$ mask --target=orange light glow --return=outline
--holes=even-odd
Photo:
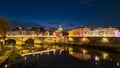
[[[80,42],[88,43],[89,41],[89,39],[84,37],[84,38],[81,39]]]
[[[105,43],[109,43],[109,42],[108,38],[102,38],[101,42]]]

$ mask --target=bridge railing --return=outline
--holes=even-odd
[[[55,49],[50,49],[52,50],[47,50],[35,52],[31,53],[21,54],[21,56],[29,55],[40,54],[41,54],[52,51],[55,52],[57,50]]]
[[[44,35],[45,36],[37,35],[8,35],[5,37],[56,37],[54,36],[46,35],[48,36]]]

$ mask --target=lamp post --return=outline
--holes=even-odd
[[[3,45],[3,40],[1,38],[0,43],[1,41],[1,45]]]
[[[3,45],[3,40],[1,38],[0,43],[0,51],[2,51]]]

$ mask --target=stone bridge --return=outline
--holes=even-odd
[[[52,36],[47,37],[47,36],[42,37],[38,37],[26,36],[10,36],[6,38],[6,41],[11,39],[15,41],[15,43],[21,45],[21,44],[25,44],[26,41],[30,39],[32,39],[35,44],[38,44],[46,42],[54,42],[55,41],[55,37],[50,37]]]
[[[109,44],[119,45],[120,43],[120,37],[69,37],[68,40],[69,43],[78,43],[85,44],[83,43],[92,44],[97,44],[101,45],[106,44],[108,45]]]
[[[96,44],[105,44],[103,43],[108,44],[112,44],[119,45],[120,43],[120,37],[61,37],[47,36],[38,36],[40,37],[36,36],[31,37],[33,36],[15,36],[17,37],[13,36],[9,36],[9,38],[8,36],[6,40],[12,39],[16,41],[16,44],[21,44],[19,45],[24,44],[25,44],[25,43],[28,39],[32,39],[33,40],[35,44],[39,44],[47,42],[48,43],[78,43],[85,44],[83,43]]]

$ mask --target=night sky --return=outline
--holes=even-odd
[[[13,27],[14,26],[22,26],[27,27],[38,26],[42,25],[43,26],[52,27],[56,26],[61,25],[65,28],[69,28],[81,26],[81,25],[86,26],[92,27],[107,26],[120,26],[120,0],[0,0],[0,16],[2,16],[9,19]]]

